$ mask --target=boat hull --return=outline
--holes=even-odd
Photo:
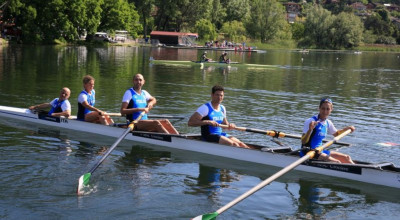
[[[162,146],[170,148],[201,153],[254,163],[279,167],[285,167],[299,159],[296,153],[289,148],[270,148],[266,147],[258,149],[247,149],[212,143],[201,141],[198,134],[173,135],[147,132],[133,132],[127,135],[125,139],[130,141]],[[368,183],[397,188],[400,188],[400,168],[396,167],[390,163],[373,164],[361,162],[355,165],[331,163],[316,161],[309,161],[295,168],[296,170],[353,180]],[[115,138],[119,138],[126,129],[122,128],[91,123],[84,122],[73,119],[60,118],[39,114],[32,113],[29,109],[0,106],[0,117],[3,118],[11,119],[76,131]]]
[[[174,65],[197,65],[202,66],[200,65],[207,66],[220,66],[224,67],[229,66],[241,67],[254,68],[264,68],[262,69],[269,68],[278,68],[279,66],[274,65],[254,64],[249,64],[234,62],[227,63],[219,62],[207,62],[193,61],[189,61],[169,60],[151,60],[150,62],[154,64]]]

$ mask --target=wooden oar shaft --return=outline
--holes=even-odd
[[[78,180],[78,182],[77,195],[81,195],[83,187],[89,183],[90,177],[92,174],[108,156],[114,149],[126,136],[129,133],[134,129],[134,124],[138,122],[146,112],[143,111],[136,120],[132,121],[124,132],[117,140],[106,152],[98,162],[85,174],[81,176]]]
[[[117,140],[107,151],[103,156],[89,172],[89,173],[93,173],[97,168],[106,158],[114,149],[126,136],[126,135],[134,129],[134,124],[138,122],[143,116],[145,113],[146,112],[142,112],[138,117],[137,119],[131,122],[128,126],[128,127],[125,131]]]
[[[119,138],[106,152],[103,156],[92,168],[89,172],[89,173],[93,173],[97,168],[108,156],[121,141],[125,138],[127,134],[133,130],[133,122],[132,122],[125,131]]]
[[[185,119],[185,117],[184,116],[180,116],[164,115],[148,115],[148,118],[153,118],[170,119]],[[112,116],[118,117],[122,117],[126,115],[122,115],[119,113],[107,113],[107,115]]]
[[[226,205],[222,207],[216,211],[219,215],[220,214],[236,204],[251,195],[267,185],[273,181],[299,165],[309,159],[314,157],[315,153],[315,151],[309,151],[306,155],[281,170],[265,180],[237,198]],[[336,142],[343,137],[351,132],[350,128],[343,133],[332,140],[317,148],[319,152]]]
[[[262,134],[267,135],[274,137],[278,137],[281,138],[286,137],[290,138],[301,139],[301,136],[297,135],[289,134],[282,132],[270,130],[263,130],[250,128],[242,127],[236,127],[235,130],[250,132]],[[350,146],[350,144],[349,143],[337,142],[335,143],[339,145]],[[220,124],[219,127],[226,129],[229,127],[228,125]],[[327,140],[323,140],[323,142],[327,143]]]

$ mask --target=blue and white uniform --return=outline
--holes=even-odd
[[[147,102],[153,97],[145,90],[141,90],[141,94],[138,94],[133,88],[129,88],[125,93],[122,100],[123,103],[129,103],[127,108],[146,108],[147,106]],[[138,118],[141,113],[142,112],[136,112],[134,113],[126,116],[126,118],[130,121],[132,121]],[[147,114],[144,114],[141,119],[142,120],[146,120],[148,119]]]
[[[71,106],[69,101],[67,100],[59,101],[59,98],[56,98],[50,102],[50,104],[52,107],[48,114],[49,115],[51,116],[52,113],[58,113],[68,110],[72,111],[71,110]]]
[[[309,129],[309,124],[314,121],[318,121],[318,123],[315,127],[310,136],[310,138],[308,142],[303,146],[310,147],[311,149],[315,149],[323,144],[323,139],[328,135],[326,134],[330,134],[332,135],[337,132],[337,130],[333,124],[329,119],[322,121],[319,119],[319,115],[314,115],[314,116],[306,120],[304,124],[303,133],[304,135]],[[326,153],[329,157],[331,151],[327,150],[323,150],[322,153]],[[300,154],[300,156],[304,156],[304,152]]]
[[[208,102],[199,107],[196,112],[202,116],[202,120],[209,120],[216,121],[219,125],[223,122],[226,117],[226,110],[224,106],[220,105],[219,109],[214,109],[212,106],[211,102]],[[201,126],[201,134],[203,139],[210,142],[219,142],[220,137],[223,136],[229,137],[229,135],[223,132],[221,127],[216,127],[209,125],[203,125],[205,126]]]
[[[84,90],[79,94],[78,99],[78,110],[77,119],[83,121],[85,120],[85,115],[91,112],[92,111],[86,108],[81,104],[86,101],[87,101],[90,106],[94,106],[95,104],[95,90],[91,90],[90,94]]]

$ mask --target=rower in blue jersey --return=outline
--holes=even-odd
[[[60,91],[60,95],[59,98],[57,98],[53,99],[50,103],[43,103],[38,105],[30,106],[29,109],[32,110],[37,110],[42,109],[51,108],[49,112],[48,111],[48,115],[52,116],[57,117],[63,116],[67,118],[71,115],[71,108],[70,101],[69,103],[68,99],[70,96],[70,89],[66,87],[65,87]]]
[[[79,94],[78,99],[78,110],[77,119],[83,121],[95,123],[100,123],[106,125],[110,125],[114,123],[112,119],[110,118],[108,114],[94,107],[95,103],[95,89],[94,91],[95,80],[92,76],[88,75],[86,75],[83,79],[83,84],[84,90]]]
[[[235,124],[228,122],[226,115],[226,108],[221,104],[223,100],[224,96],[224,87],[217,85],[212,87],[211,96],[211,102],[206,103],[199,107],[195,113],[191,116],[188,122],[188,126],[201,126],[201,134],[203,139],[209,142],[214,142],[222,144],[240,147],[249,148],[246,144],[242,142],[238,139],[223,132],[219,124],[228,125],[230,130],[236,128]]]
[[[155,132],[175,134],[179,134],[178,132],[167,119],[157,120],[148,120],[147,114],[153,107],[156,103],[156,99],[152,96],[145,90],[141,89],[145,83],[143,75],[138,73],[133,78],[133,87],[127,90],[126,91],[123,97],[120,111],[122,115],[126,115],[127,118],[130,122],[136,120],[143,111],[146,113],[135,125],[134,129],[138,131],[150,131]]]
[[[324,98],[320,101],[319,110],[319,114],[313,116],[305,121],[303,129],[302,142],[303,148],[299,156],[304,156],[308,151],[316,148],[322,145],[323,140],[328,133],[334,136],[337,136],[349,129],[353,132],[356,128],[353,126],[348,126],[341,130],[337,130],[333,124],[328,118],[333,109],[333,104],[330,98]],[[349,163],[354,164],[350,156],[336,151],[323,150],[321,153],[315,156],[316,159],[341,163]]]

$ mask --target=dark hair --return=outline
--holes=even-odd
[[[320,102],[319,107],[321,107],[323,103],[329,103],[333,105],[333,104],[332,100],[328,97],[323,97],[325,98],[322,98]]]
[[[212,87],[212,94],[213,94],[217,91],[224,91],[224,88],[223,87],[219,85],[216,85]]]
[[[90,75],[86,75],[85,77],[84,75],[82,82],[83,80],[83,84],[87,84],[88,83],[92,80],[95,81],[95,79]]]

